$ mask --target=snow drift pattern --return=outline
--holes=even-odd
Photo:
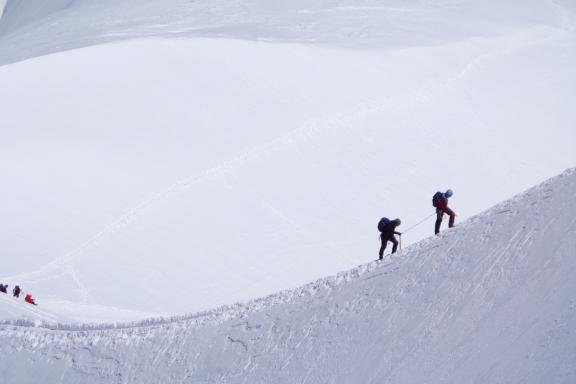
[[[0,35],[4,33],[8,33],[19,28],[21,28],[33,23],[37,22],[43,18],[61,10],[72,4],[74,0],[39,0],[35,1],[19,0],[0,0],[0,17],[2,21],[0,24]]]
[[[0,381],[6,383],[77,383],[183,383],[384,383],[505,383],[573,383],[576,378],[576,302],[574,298],[576,258],[576,169],[572,169],[472,219],[455,229],[416,244],[385,264],[371,263],[334,277],[323,279],[296,290],[186,318],[127,325],[104,326],[73,331],[54,331],[43,326],[3,325],[0,329]]]

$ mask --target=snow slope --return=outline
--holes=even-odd
[[[576,169],[572,169],[467,221],[457,228],[409,247],[392,260],[381,263],[373,262],[344,273],[243,305],[236,305],[179,320],[67,330],[63,325],[42,326],[4,325],[0,327],[0,379],[5,383],[384,383],[574,383],[576,379],[576,277]]]
[[[574,8],[570,1],[369,1],[181,1],[177,0],[27,1],[10,0],[0,24],[0,181],[2,283],[19,284],[37,297],[43,311],[64,320],[106,322],[194,312],[295,287],[376,258],[378,246],[375,224],[381,216],[402,217],[404,230],[431,214],[430,197],[435,191],[450,187],[457,192],[451,203],[462,220],[576,163],[576,96]],[[432,231],[431,220],[404,235],[405,246],[428,236]]]

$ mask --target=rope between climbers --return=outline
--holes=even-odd
[[[420,221],[416,224],[401,232],[403,233],[403,234],[408,232],[413,229],[422,224],[426,221],[432,217],[436,215],[436,213],[432,213]]]

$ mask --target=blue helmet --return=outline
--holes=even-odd
[[[450,197],[453,195],[453,191],[450,189],[449,189],[445,192],[445,196],[449,198]]]

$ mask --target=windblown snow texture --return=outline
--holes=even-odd
[[[68,330],[62,325],[4,325],[0,327],[0,380],[4,383],[316,383],[543,383],[568,384],[576,382],[576,278],[576,169],[572,169],[469,220],[457,228],[414,245],[386,263],[373,262],[330,278],[246,304],[228,307],[187,318],[137,324]]]
[[[68,6],[72,4],[75,0],[39,0],[35,1],[21,0],[0,0],[0,35],[4,34],[42,22],[47,17],[64,9]]]

